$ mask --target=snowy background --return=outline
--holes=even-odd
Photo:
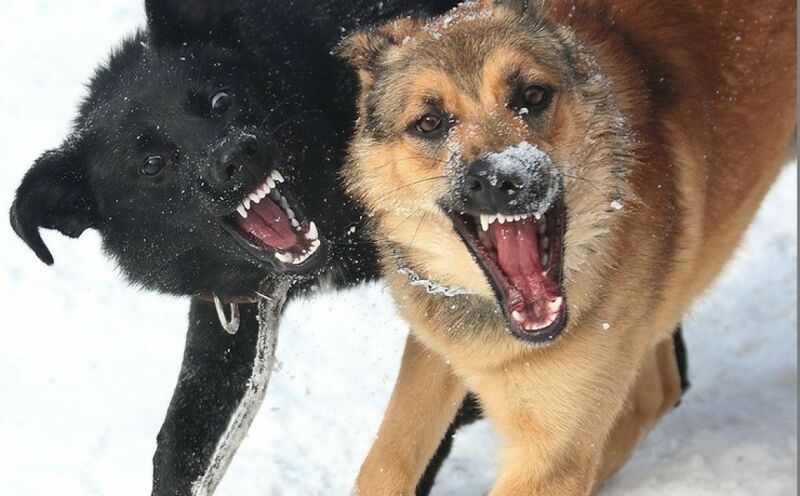
[[[0,438],[3,452],[0,473],[4,495],[149,495],[152,456],[158,431],[176,379],[182,351],[188,302],[132,290],[100,255],[97,236],[89,232],[76,242],[48,232],[45,237],[57,260],[53,269],[42,265],[2,221],[0,225],[0,316],[4,326],[0,357]],[[787,165],[736,258],[717,285],[686,321],[693,387],[680,408],[669,415],[638,450],[633,460],[601,490],[602,496],[653,495],[789,496],[797,492],[797,227],[797,166]],[[290,304],[282,329],[278,372],[274,375],[265,405],[218,492],[220,496],[278,495],[297,496],[346,494],[377,428],[395,376],[406,328],[394,313],[380,285]],[[6,211],[22,174],[40,153],[61,143],[91,71],[123,34],[144,23],[143,7],[135,0],[1,0],[0,19],[0,210]],[[435,495],[480,495],[489,487],[495,472],[492,428],[485,421],[461,432]]]

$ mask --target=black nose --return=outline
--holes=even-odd
[[[517,171],[511,168],[502,167],[485,160],[477,160],[471,164],[465,177],[464,192],[468,204],[483,211],[504,212],[518,203],[514,201],[524,192],[528,185],[529,181],[523,171]]]
[[[259,142],[256,136],[251,134],[243,134],[235,138],[229,139],[218,151],[216,163],[213,164],[210,172],[211,178],[217,185],[222,185],[232,180],[245,169],[252,162],[257,158],[261,149]]]

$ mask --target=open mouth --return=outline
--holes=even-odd
[[[230,215],[222,218],[222,226],[251,254],[262,259],[272,258],[289,268],[304,269],[313,264],[318,257],[322,243],[317,227],[314,222],[306,219],[288,191],[280,189],[285,180],[277,170],[273,170],[267,177],[252,189]]]
[[[483,214],[455,213],[451,215],[456,231],[460,234],[489,279],[497,295],[510,330],[515,337],[528,342],[547,343],[559,336],[566,322],[566,304],[562,289],[563,255],[563,236],[565,229],[565,208],[562,200],[558,200],[545,214]]]

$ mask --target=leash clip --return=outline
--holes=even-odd
[[[240,324],[240,316],[238,304],[234,303],[230,303],[231,318],[228,320],[221,300],[215,295],[213,295],[214,302],[218,318],[223,329],[230,335],[234,335],[238,332]]]

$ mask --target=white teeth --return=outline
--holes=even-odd
[[[481,226],[483,230],[484,231],[488,231],[489,226],[491,222],[490,221],[490,216],[481,213],[480,218]]]
[[[238,210],[237,211],[241,217],[246,219],[248,216],[247,210],[244,205],[239,205],[236,210]]]
[[[286,214],[290,220],[295,218],[295,214],[293,210],[289,208],[286,208],[285,211]]]
[[[546,236],[545,236],[540,239],[540,249],[543,250],[547,250],[549,247],[549,238]]]
[[[540,260],[542,267],[546,267],[548,265],[549,261],[549,256],[547,253],[544,253],[540,255]]]
[[[263,197],[258,193],[250,193],[248,196],[249,200],[253,202],[254,203],[260,203],[260,202]]]
[[[262,199],[268,195],[270,193],[271,189],[266,184],[262,186],[262,188],[257,191],[257,195]]]
[[[312,221],[309,225],[309,229],[307,235],[306,233],[306,238],[310,240],[318,240],[319,237],[317,228],[314,222]]]
[[[292,218],[290,221],[293,228],[298,229],[300,228],[300,225],[296,218]]]
[[[541,220],[542,216],[543,215],[539,212],[534,212],[533,214],[535,219],[538,221],[539,220]]]
[[[295,257],[290,253],[278,252],[276,252],[275,255],[276,258],[283,263],[292,263]]]
[[[290,253],[278,252],[275,253],[275,257],[280,261],[286,264],[300,265],[309,259],[318,249],[321,245],[321,243],[318,239],[312,241],[307,249],[300,254],[294,255]]]
[[[282,183],[285,181],[283,177],[277,170],[273,170],[270,177],[274,180],[275,183]]]
[[[268,185],[270,189],[274,189],[276,186],[274,179],[272,177],[268,177],[266,180],[266,184]]]
[[[525,315],[518,311],[513,311],[512,314],[512,318],[513,316],[514,320],[521,323],[525,321]]]
[[[251,201],[249,197],[243,200],[243,204],[245,208],[245,209],[249,210],[251,205]]]
[[[550,302],[548,302],[548,308],[552,313],[556,312],[560,310],[562,305],[563,299],[562,297],[557,297],[556,299]]]
[[[285,197],[280,197],[280,203],[281,207],[285,210],[290,208],[288,202]]]

